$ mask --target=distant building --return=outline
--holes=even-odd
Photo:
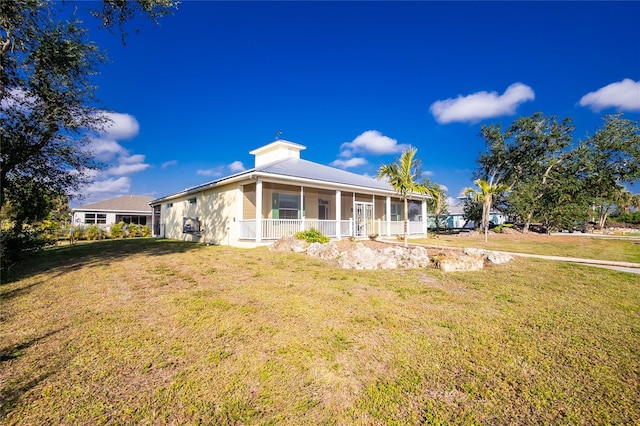
[[[448,228],[460,228],[475,229],[476,225],[471,221],[467,223],[467,221],[464,217],[464,202],[462,198],[457,203],[448,207],[449,214],[445,222]],[[494,223],[496,225],[504,224],[506,218],[504,214],[496,210],[492,209],[489,215],[489,221]]]
[[[146,225],[151,226],[152,209],[149,204],[154,197],[138,195],[125,195],[85,205],[72,209],[73,213],[73,225],[103,225],[107,227],[113,224],[121,222],[128,224]]]

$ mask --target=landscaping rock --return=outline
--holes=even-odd
[[[326,244],[316,243],[311,243],[307,249],[307,254],[310,256],[329,260],[334,259],[338,257],[340,253],[336,244],[332,241]]]
[[[380,263],[375,251],[367,247],[361,243],[356,243],[352,248],[340,254],[337,260],[340,267],[344,269],[368,270],[373,269],[378,269],[378,264]]]
[[[494,264],[504,264],[514,259],[511,255],[504,253],[486,250],[480,249],[471,248],[467,248],[463,250],[465,254],[481,256],[486,262]]]
[[[294,237],[283,237],[275,242],[269,246],[269,249],[275,251],[291,251],[301,253],[306,251],[309,245],[307,242]]]
[[[439,254],[433,258],[435,265],[444,272],[471,271],[481,270],[484,266],[484,260],[481,256],[474,254],[466,254],[462,252],[454,252],[452,251],[445,254]]]

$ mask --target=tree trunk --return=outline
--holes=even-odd
[[[526,234],[529,232],[529,229],[533,215],[533,211],[528,214],[527,220],[526,218],[523,228],[523,233]]]
[[[483,203],[483,216],[484,238],[484,242],[487,243],[488,241],[489,215],[489,214],[491,206],[491,200],[489,199]]]
[[[406,196],[404,199],[404,247],[408,247],[408,202]]]

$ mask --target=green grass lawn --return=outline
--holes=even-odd
[[[484,240],[484,235],[480,233],[473,235],[439,235],[435,238],[431,237],[427,239],[412,239],[411,242],[436,246],[471,247],[510,252],[519,252],[523,253],[607,260],[626,262],[640,263],[640,236],[629,236],[622,238],[613,238],[593,236],[551,235],[530,234],[526,235],[508,235],[489,232],[487,244]]]
[[[0,285],[0,424],[312,424],[639,424],[640,413],[640,276],[593,267],[522,258],[477,272],[443,274],[436,269],[347,271],[301,254],[218,247],[149,239],[108,241],[49,250],[34,257]]]

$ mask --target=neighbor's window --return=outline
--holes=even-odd
[[[117,215],[116,218],[116,223],[123,222],[126,224],[146,225],[147,223],[147,217],[145,216],[134,216],[136,215],[123,216]]]
[[[89,224],[106,224],[106,214],[86,213],[85,214],[85,219],[84,223]]]

